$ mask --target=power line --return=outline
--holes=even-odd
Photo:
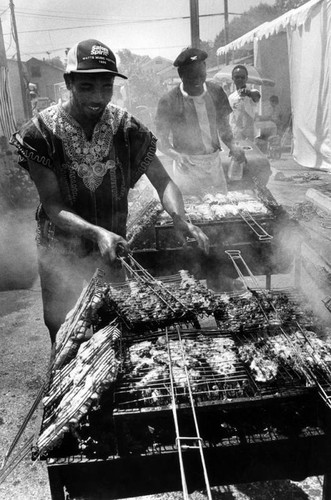
[[[151,23],[168,21],[181,20],[189,20],[191,16],[182,16],[178,17],[159,18],[151,19],[137,20],[123,21],[111,22],[103,24],[89,25],[78,26],[74,26],[59,28],[47,28],[43,29],[33,30],[20,31],[20,34],[35,33],[42,32],[70,30],[75,29],[80,29],[96,27],[119,26],[125,24],[132,24]],[[212,14],[203,14],[199,16],[200,18],[207,17],[223,16],[225,13],[214,13]],[[240,15],[242,14],[236,13],[229,13],[229,15]],[[4,33],[5,37],[9,33]]]
[[[77,16],[77,15],[70,17],[72,16],[64,15],[52,15],[40,13],[34,13],[16,10],[16,12],[18,16],[25,17],[31,17],[42,18],[55,19],[76,20],[86,20],[86,16]],[[102,18],[98,17],[88,16],[89,20],[101,21],[108,20],[110,21],[116,19],[119,21],[123,21],[128,20],[128,18],[118,17],[119,18],[113,17],[110,19],[108,19],[103,16]]]
[[[114,48],[114,52],[119,52],[119,51],[127,49],[131,51],[142,50],[156,50],[174,48],[181,48],[185,45],[182,44],[178,45],[151,47],[130,47],[126,46],[121,48],[115,49]],[[52,49],[47,51],[45,50],[37,52],[35,51],[31,52],[27,52],[23,51],[24,56],[28,56],[42,54],[49,52],[50,54],[58,52],[63,51],[68,48],[66,47],[68,46],[60,48]]]

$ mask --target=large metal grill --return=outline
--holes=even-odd
[[[274,228],[277,215],[274,205],[270,204],[270,200],[261,202],[257,193],[251,192],[245,196],[242,201],[236,200],[236,192],[229,192],[227,196],[209,193],[204,196],[196,196],[192,202],[192,197],[184,197],[187,217],[190,222],[201,227],[208,236],[212,246],[219,246],[220,244],[231,247],[252,241],[261,242],[270,242]],[[156,250],[179,248],[180,244],[174,232],[172,221],[166,213],[162,219],[157,220],[155,227],[156,245]],[[255,214],[253,204],[250,212],[248,202],[259,204]]]
[[[120,316],[121,332],[117,353],[119,371],[116,382],[111,384],[72,429],[47,454],[53,499],[61,498],[58,485],[65,486],[73,496],[85,495],[89,498],[107,498],[115,486],[104,480],[106,471],[125,477],[127,468],[135,486],[134,492],[123,484],[116,492],[115,497],[152,493],[182,488],[185,499],[193,488],[204,488],[211,499],[211,485],[232,482],[287,477],[291,474],[322,474],[328,462],[329,420],[331,385],[331,360],[328,346],[319,343],[315,332],[320,333],[316,319],[301,307],[300,294],[295,290],[262,290],[239,252],[227,252],[230,259],[246,288],[245,294],[226,294],[226,306],[212,309],[209,314],[196,314],[197,325],[188,317],[171,315],[167,326],[163,321],[144,325],[145,329],[136,328]],[[171,311],[174,306],[174,288],[169,295],[166,285],[179,286],[180,276],[155,279],[131,257],[125,263],[129,279],[143,282],[157,291]],[[268,454],[276,472],[237,474],[243,456],[249,463],[252,453],[262,468]],[[99,319],[93,324],[98,333],[104,330],[114,316],[101,309]],[[300,355],[293,357],[293,351],[276,351],[276,337],[287,349],[293,338]],[[255,359],[268,363],[257,368],[246,349],[248,345],[253,347]],[[303,456],[314,449],[314,465],[305,464]],[[299,454],[291,464],[283,455],[291,454],[294,446]],[[142,485],[137,470],[149,471]],[[277,358],[277,372],[272,372],[269,363]],[[51,405],[44,416],[52,420]],[[185,300],[181,305],[182,311],[190,310]],[[67,373],[71,362],[60,369]],[[90,482],[81,479],[87,473]],[[224,306],[224,295],[218,298]],[[172,476],[163,475],[165,468]],[[222,467],[215,466],[221,459]]]
[[[274,199],[268,189],[257,186],[254,192],[254,197],[266,208],[264,213],[251,213],[244,209],[237,210],[236,215],[230,213],[220,216],[217,220],[195,215],[191,221],[202,229],[209,237],[211,246],[210,253],[208,257],[196,246],[194,241],[188,240],[184,249],[176,237],[171,219],[166,217],[157,220],[153,227],[142,228],[142,234],[137,244],[133,244],[134,255],[141,265],[157,276],[164,274],[175,273],[182,268],[187,269],[204,278],[217,272],[230,273],[234,270],[224,255],[224,249],[236,249],[241,251],[253,272],[267,275],[287,272],[292,264],[295,253],[283,248],[281,242],[286,232],[292,235],[297,228],[286,212]],[[299,238],[296,238],[294,244],[298,244]]]

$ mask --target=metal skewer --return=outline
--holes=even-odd
[[[179,425],[177,412],[177,408],[173,370],[172,356],[168,333],[168,329],[166,329],[166,335],[169,359],[169,368],[171,391],[172,408],[176,435],[176,443],[179,457],[181,480],[182,480],[183,494],[185,500],[189,499],[184,463],[183,452],[183,448],[190,449],[198,449],[200,454],[201,463],[203,472],[207,495],[208,499],[211,500],[212,498],[209,480],[205,460],[203,451],[202,440],[199,429],[190,380],[187,368],[187,362],[185,352],[182,341],[179,327],[177,325],[176,329],[179,340],[183,365],[183,369],[185,373],[186,384],[189,394],[190,405],[195,428],[196,436],[191,436],[185,437],[180,435]],[[184,445],[183,442],[190,443]]]

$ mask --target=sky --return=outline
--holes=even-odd
[[[95,38],[107,44],[115,53],[123,49],[128,49],[137,54],[153,57],[160,56],[173,60],[177,57],[178,53],[191,42],[190,25],[190,0],[58,0],[54,2],[47,0],[14,0],[15,14],[21,58],[24,62],[32,57],[47,59],[58,56],[64,61],[66,48],[73,46],[76,42],[89,38]],[[213,42],[215,37],[224,27],[223,5],[223,0],[199,0],[200,28],[200,39]],[[11,21],[9,1],[0,0],[0,14],[7,58],[15,57],[17,50],[11,31]],[[229,20],[261,2],[260,0],[228,0]],[[275,0],[261,0],[266,4],[273,5]]]

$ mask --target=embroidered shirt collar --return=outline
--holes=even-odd
[[[206,83],[203,84],[203,93],[198,96],[192,96],[187,93],[184,89],[183,84],[183,82],[181,82],[179,87],[181,92],[184,97],[193,99],[196,97],[201,98],[205,96],[208,91],[207,88]]]
[[[109,102],[96,125],[96,129],[100,129],[100,126],[105,125],[111,128],[114,135],[116,133],[120,122],[126,111],[116,106]],[[80,125],[64,108],[61,103],[55,106],[62,117],[77,129],[81,129]]]

